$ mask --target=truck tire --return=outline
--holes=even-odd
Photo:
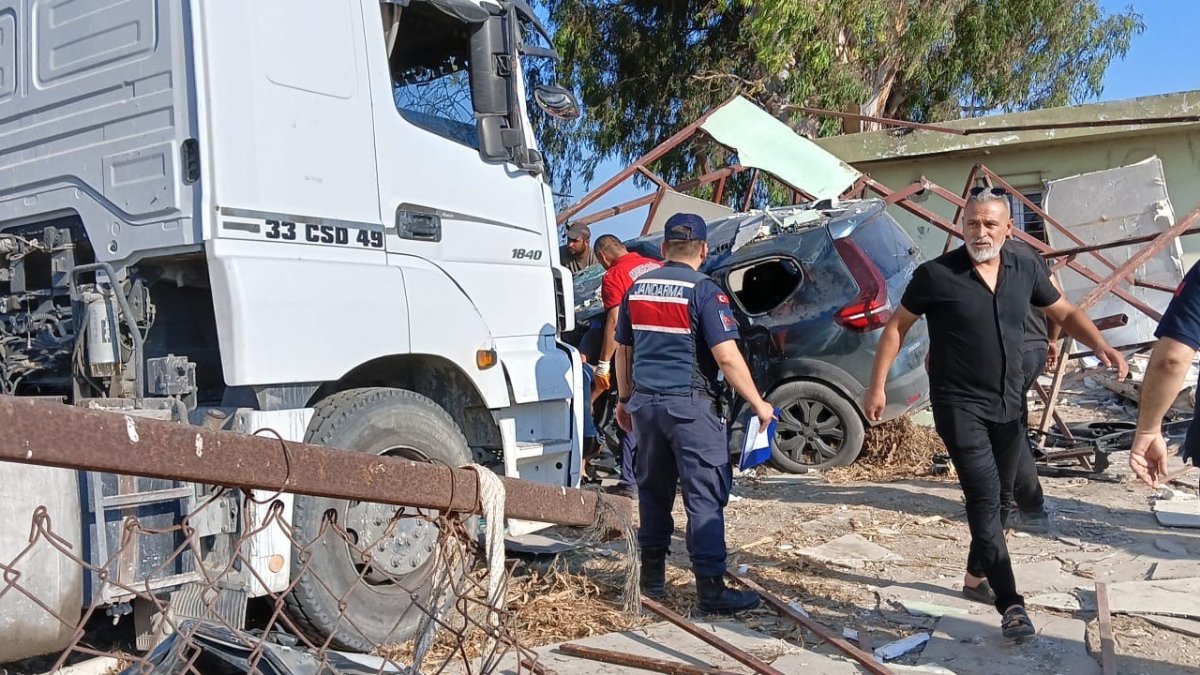
[[[865,438],[865,428],[863,420],[851,402],[823,383],[805,380],[786,382],[774,390],[767,398],[780,412],[772,454],[773,463],[782,470],[792,473],[802,473],[851,464],[861,452]]]
[[[293,522],[296,545],[307,546],[307,555],[293,554],[291,568],[294,589],[285,597],[290,614],[311,637],[340,649],[367,652],[384,645],[402,643],[416,632],[423,616],[414,599],[423,605],[433,590],[438,529],[418,518],[404,518],[390,534],[385,530],[397,507],[346,500],[296,495]],[[352,451],[440,463],[456,468],[472,461],[466,439],[450,416],[432,400],[411,391],[387,388],[352,389],[334,394],[318,403],[306,437],[308,442]],[[373,542],[373,565],[366,565],[337,531],[341,528],[358,543]],[[323,527],[330,516],[337,521],[339,528]]]

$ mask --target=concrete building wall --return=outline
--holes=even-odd
[[[855,167],[893,189],[899,189],[923,176],[953,191],[960,192],[971,169],[976,163],[983,163],[1019,189],[1029,188],[1037,190],[1044,182],[1074,175],[1132,164],[1156,155],[1162,160],[1169,194],[1178,220],[1200,204],[1200,127],[1189,125],[1168,130],[1164,133],[1146,133],[1090,137],[1057,143],[1049,142],[967,151],[921,157],[857,163]],[[896,207],[892,207],[893,213],[919,244],[928,258],[942,252],[946,237],[943,231]],[[1200,258],[1200,235],[1182,238],[1185,270]],[[931,195],[921,204],[949,219],[954,216],[954,207],[936,195]]]

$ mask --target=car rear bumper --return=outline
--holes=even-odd
[[[915,367],[900,375],[890,378],[887,383],[886,394],[887,404],[883,412],[882,421],[886,422],[926,406],[929,402],[929,382],[927,373],[923,367]]]

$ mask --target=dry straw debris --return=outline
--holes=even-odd
[[[936,476],[933,470],[934,458],[947,452],[943,442],[933,429],[917,424],[907,415],[868,430],[863,450],[856,462],[847,467],[839,467],[826,471],[825,476],[828,481],[838,483],[864,481],[877,482]]]

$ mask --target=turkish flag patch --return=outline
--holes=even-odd
[[[723,293],[718,293],[716,298],[719,303],[728,305],[730,301],[727,295]]]
[[[723,326],[726,331],[731,331],[736,329],[737,323],[731,312],[721,310],[719,314]]]

